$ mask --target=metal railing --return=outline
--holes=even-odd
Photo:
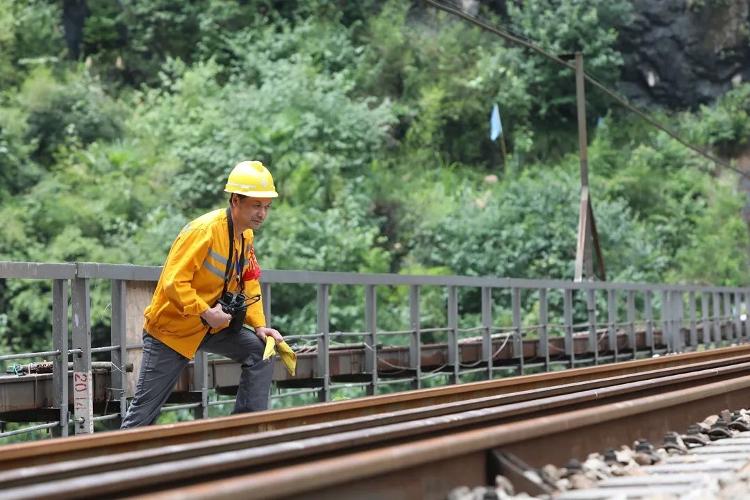
[[[447,375],[450,383],[459,383],[464,375],[481,372],[489,379],[509,366],[496,360],[499,353],[507,347],[512,351],[513,369],[522,374],[532,361],[535,367],[549,371],[555,363],[576,364],[607,362],[664,352],[676,352],[737,342],[750,337],[746,317],[750,288],[654,284],[591,282],[455,276],[419,276],[297,271],[264,271],[262,286],[266,318],[272,324],[272,287],[287,284],[315,286],[316,292],[316,325],[314,335],[287,335],[288,340],[313,340],[317,351],[315,374],[318,386],[313,389],[321,401],[331,400],[330,350],[333,336],[360,338],[365,350],[364,370],[366,394],[376,394],[380,387],[395,382],[406,382],[419,389],[425,380],[437,375]],[[93,421],[123,418],[126,408],[126,372],[127,352],[126,325],[127,281],[157,282],[161,267],[86,263],[64,264],[0,262],[0,279],[39,279],[52,281],[52,351],[1,355],[0,360],[42,357],[53,357],[54,406],[59,409],[59,420],[25,430],[52,428],[56,435],[67,435],[70,422],[76,434],[93,432]],[[330,302],[332,286],[363,286],[364,332],[330,332]],[[110,346],[91,349],[90,280],[108,280],[111,285],[111,321]],[[378,329],[377,287],[408,287],[408,329],[386,331]],[[92,352],[111,352],[111,390],[120,412],[94,417],[92,401]],[[378,366],[389,363],[382,358],[380,340],[393,335],[408,335],[408,365],[398,366],[407,376],[388,381],[379,376]],[[421,294],[426,287],[437,287],[445,291],[446,326],[422,327]],[[199,418],[208,416],[208,407],[227,403],[231,400],[208,401],[207,357],[199,354],[195,361],[193,384],[202,393],[200,402],[164,409],[193,408]],[[442,366],[425,371],[421,366],[423,335],[444,334],[448,356]],[[460,290],[479,291],[479,324],[461,328]],[[462,337],[465,333],[481,337],[481,359],[470,365],[462,363]],[[68,356],[72,356],[73,416],[68,412]],[[495,314],[499,308],[510,318],[505,324],[498,324]],[[586,345],[583,358],[575,345],[582,340]],[[561,348],[550,341],[555,337],[562,337]],[[4,433],[0,437],[25,431],[21,429]],[[530,342],[535,354],[525,355]],[[529,324],[529,311],[533,311],[535,322]],[[643,335],[644,342],[636,341],[636,335]],[[68,318],[73,328],[68,337]],[[498,298],[508,305],[498,307]],[[550,306],[552,296],[558,299]]]

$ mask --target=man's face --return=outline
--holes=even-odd
[[[271,207],[272,202],[272,198],[256,198],[246,197],[244,198],[236,198],[236,215],[237,221],[243,230],[249,228],[255,230],[259,229],[265,220]]]

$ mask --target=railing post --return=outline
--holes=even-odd
[[[539,353],[544,359],[545,371],[549,371],[550,363],[548,329],[548,310],[547,289],[543,288],[539,288],[539,306],[540,304],[539,314],[540,324],[538,332],[539,338]]]
[[[458,341],[458,291],[456,286],[447,286],[448,299],[447,303],[448,331],[448,362],[452,369],[451,373],[452,383],[457,385],[460,381],[460,355]]]
[[[271,300],[272,302],[271,287],[271,283],[261,282],[261,295],[264,315],[267,327],[272,327]],[[268,400],[268,407],[269,409],[273,407],[273,391],[269,389]],[[272,382],[272,386],[275,387],[275,382]]]
[[[650,354],[652,357],[655,353],[655,348],[653,326],[653,293],[650,289],[645,292],[644,302],[646,330],[646,342],[650,349]]]
[[[376,290],[374,285],[365,285],[365,331],[368,332],[365,336],[364,342],[365,348],[365,368],[370,374],[371,380],[367,388],[367,395],[376,395],[378,382],[377,341],[377,315]]]
[[[117,402],[120,416],[116,423],[118,427],[126,413],[126,366],[127,362],[126,317],[127,289],[125,280],[111,280],[111,295],[112,309],[110,341],[112,346],[120,346],[111,352],[111,367],[110,371],[111,383],[111,398]]]
[[[69,404],[68,346],[68,279],[56,279],[52,281],[53,289],[53,349],[60,352],[53,362],[54,405],[59,409],[59,426],[53,429],[53,436],[68,436]]]
[[[330,285],[326,284],[320,284],[317,288],[317,331],[318,335],[317,350],[317,377],[322,379],[322,386],[319,392],[319,401],[330,401],[330,384],[329,339],[330,330],[329,311],[329,295]]]
[[[613,355],[613,361],[618,361],[619,352],[616,326],[617,318],[617,292],[613,289],[609,289],[607,292],[608,319],[607,328],[609,348]]]
[[[511,288],[512,317],[514,334],[514,339],[513,350],[514,354],[519,360],[518,370],[520,375],[524,375],[524,346],[522,326],[521,322],[520,299],[520,289],[515,287]]]
[[[672,321],[673,324],[674,352],[684,352],[684,339],[682,330],[684,319],[684,299],[682,291],[673,291],[672,308],[673,308]]]
[[[637,349],[637,345],[635,331],[635,292],[632,290],[627,290],[627,329],[628,347],[632,353],[632,359],[636,359]]]
[[[722,330],[726,339],[730,345],[733,340],[733,326],[731,307],[731,292],[725,290],[722,294]]]
[[[709,347],[711,343],[711,332],[709,316],[710,316],[710,307],[709,294],[705,292],[701,292],[701,318],[703,335],[702,338],[705,347]]]
[[[590,288],[586,289],[589,335],[589,351],[593,353],[594,357],[594,365],[598,364],[599,360],[599,343],[597,335],[595,291],[596,290]]]
[[[670,324],[670,292],[665,289],[662,293],[661,321],[662,325],[662,341],[666,346],[668,352],[673,352],[672,338]]]
[[[728,291],[724,293],[725,316],[725,320],[727,327],[728,337],[731,343],[735,342],[736,338],[736,333],[735,326],[736,328],[735,315],[733,309],[733,300],[735,295],[732,291]]]
[[[730,344],[731,344],[734,338],[733,327],[733,323],[731,320],[732,315],[731,310],[731,292],[726,291],[721,294],[723,295],[724,313],[722,318],[722,322],[725,328],[726,332],[726,337]]]
[[[570,368],[575,368],[575,347],[573,335],[573,317],[572,313],[573,293],[572,289],[564,289],[563,294],[563,303],[564,309],[563,313],[564,327],[564,336],[565,353],[569,358]]]
[[[694,291],[690,291],[688,295],[689,304],[690,324],[690,338],[689,342],[692,350],[696,350],[698,345],[697,334],[697,318],[696,314],[695,293]]]
[[[714,341],[717,347],[721,346],[721,305],[721,298],[718,291],[713,293],[714,313],[713,319],[714,329]]]
[[[733,292],[734,302],[734,307],[732,313],[733,318],[734,322],[734,338],[738,343],[741,338],[741,322],[740,317],[741,303],[740,294],[737,292]]]
[[[410,305],[410,322],[412,331],[410,342],[410,367],[415,373],[412,385],[413,390],[422,388],[421,377],[421,330],[420,307],[420,288],[417,284],[410,287],[409,303]]]
[[[682,344],[681,340],[682,306],[682,297],[681,292],[672,290],[666,290],[662,292],[662,320],[664,336],[666,336],[667,350],[670,352],[680,352]]]
[[[73,317],[72,348],[80,351],[73,354],[73,380],[74,424],[75,434],[85,434],[93,432],[93,413],[91,367],[90,295],[88,278],[75,277],[72,283],[72,313]]]
[[[193,370],[193,390],[200,394],[200,405],[192,411],[196,419],[204,419],[208,418],[208,388],[209,384],[208,377],[208,356],[206,352],[202,351],[198,351],[195,356]]]
[[[744,322],[744,331],[743,336],[746,340],[750,338],[750,301],[749,303],[750,295],[750,291],[746,290],[743,292],[744,304],[744,313],[745,317]]]
[[[272,327],[271,299],[272,301],[271,287],[270,283],[261,282],[261,296],[262,298],[264,315],[266,320],[266,326]]]
[[[481,287],[481,302],[482,336],[482,361],[486,363],[487,369],[487,380],[493,379],[493,359],[492,324],[492,288],[488,287]]]

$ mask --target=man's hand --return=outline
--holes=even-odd
[[[230,321],[232,317],[228,314],[223,311],[220,304],[216,304],[215,306],[203,312],[201,316],[210,327],[215,329],[228,326]]]
[[[265,342],[267,336],[271,336],[278,344],[284,340],[282,335],[276,330],[272,328],[264,327],[256,327],[255,330],[256,335],[263,341]]]

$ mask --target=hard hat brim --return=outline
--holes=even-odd
[[[225,189],[224,192],[239,194],[247,197],[256,198],[278,198],[278,193],[274,191],[244,191],[237,189]]]

